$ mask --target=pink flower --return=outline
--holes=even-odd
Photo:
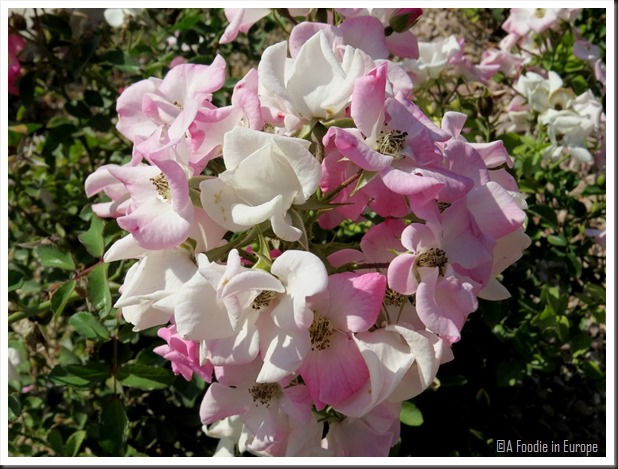
[[[504,50],[496,49],[488,49],[483,52],[480,65],[497,65],[500,71],[506,75],[511,76],[518,72],[520,66],[524,63],[525,59],[522,57],[508,52]]]
[[[224,11],[225,15],[229,22],[229,23],[219,41],[220,44],[225,44],[230,43],[235,40],[239,32],[247,33],[251,27],[258,21],[270,13],[270,9],[266,8],[225,8]]]
[[[410,251],[400,255],[392,261],[388,269],[389,287],[404,295],[416,294],[416,306],[419,317],[429,329],[444,338],[453,342],[457,341],[467,316],[478,307],[474,291],[478,291],[481,282],[475,282],[467,275],[472,270],[482,268],[487,278],[492,259],[490,250],[478,239],[474,236],[466,210],[459,204],[455,204],[447,209],[449,213],[442,222],[444,226],[412,223],[403,231],[401,242]]]
[[[328,290],[311,298],[311,306],[313,310],[313,321],[308,331],[311,341],[311,350],[304,359],[298,371],[308,388],[317,409],[322,409],[326,404],[335,405],[351,396],[362,387],[370,375],[360,352],[352,337],[355,333],[367,331],[375,322],[380,311],[386,285],[385,277],[377,273],[360,274],[356,273],[342,273],[329,276]]]
[[[130,200],[130,195],[124,184],[111,174],[108,169],[118,167],[117,165],[102,165],[96,169],[94,173],[90,174],[85,181],[85,191],[88,198],[102,191],[112,200],[108,202],[104,202],[92,205],[92,209],[97,216],[104,218],[116,218],[125,214]]]
[[[509,17],[501,27],[509,33],[513,33],[519,36],[526,36],[531,32],[540,33],[554,26],[559,20],[558,14],[560,9],[552,8],[512,8]]]
[[[186,135],[199,110],[203,108],[212,109],[216,107],[211,103],[212,93],[223,86],[225,79],[225,60],[218,55],[211,65],[179,64],[172,68],[163,79],[152,78],[140,81],[125,89],[117,101],[118,120],[117,129],[134,143],[147,139],[153,135],[157,130],[161,130],[164,142],[175,141]]]
[[[333,451],[334,456],[351,457],[363,456],[368,457],[387,457],[391,447],[395,445],[399,439],[400,429],[400,415],[401,403],[396,404],[385,402],[361,418],[348,417],[341,421],[329,424],[329,430],[323,441],[323,447]]]
[[[189,189],[187,177],[181,166],[177,162],[170,160],[162,160],[157,162],[156,166],[111,166],[107,168],[110,174],[124,185],[131,198],[125,214],[116,219],[120,227],[130,232],[141,246],[147,249],[167,249],[180,245],[189,235],[193,222],[194,209],[189,196]]]
[[[312,421],[311,399],[305,385],[290,385],[289,379],[280,382],[268,383],[257,383],[256,379],[261,363],[257,360],[247,365],[215,367],[216,382],[210,385],[200,407],[200,417],[203,424],[210,424],[227,417],[237,415],[252,438],[249,448],[257,452],[285,448],[287,443],[293,422],[307,425]]]
[[[205,381],[210,383],[212,379],[213,367],[211,363],[207,361],[203,362],[200,359],[199,346],[196,342],[183,340],[178,334],[176,330],[176,326],[173,324],[167,327],[160,328],[157,333],[158,336],[165,340],[168,344],[159,346],[153,349],[153,352],[163,357],[172,362],[172,370],[176,375],[181,374],[185,380],[190,381],[194,372]]]
[[[606,230],[594,229],[585,229],[584,231],[586,235],[593,237],[596,243],[600,245],[605,246],[606,244]]]
[[[8,39],[8,92],[16,96],[20,93],[17,85],[17,81],[20,75],[21,65],[18,58],[18,54],[22,51],[25,45],[25,41],[18,34],[9,34]]]
[[[385,41],[388,48],[393,55],[405,58],[418,58],[419,52],[417,38],[409,29],[422,13],[422,9],[408,8],[345,8],[338,8],[337,11],[348,19],[362,19],[368,17],[374,17],[378,19],[383,27],[392,27],[391,23],[396,24],[396,31],[385,37]],[[404,19],[406,24],[397,24],[399,19]]]

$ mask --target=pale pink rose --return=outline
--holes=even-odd
[[[260,360],[251,363],[246,365],[215,367],[216,382],[210,385],[200,407],[200,419],[205,424],[210,424],[227,417],[238,415],[250,437],[246,447],[253,452],[276,452],[284,456],[294,421],[307,426],[312,420],[311,399],[305,385],[290,385],[291,378],[279,382],[267,383],[255,382],[260,368]]]
[[[357,333],[366,331],[374,325],[381,307],[386,285],[386,277],[377,273],[348,273],[330,275],[327,290],[310,298],[313,314],[313,322],[309,330],[311,349],[303,361],[298,371],[307,387],[316,407],[319,411],[327,405],[335,405],[348,398],[364,385],[369,376],[367,368],[360,352],[352,337]]]
[[[225,15],[229,22],[229,23],[219,41],[220,44],[226,44],[235,40],[239,32],[245,33],[246,34],[255,23],[270,13],[270,9],[266,8],[225,8],[224,11]]]
[[[154,348],[153,352],[172,362],[172,370],[176,375],[181,374],[185,380],[190,381],[194,373],[205,381],[210,383],[212,379],[213,367],[209,361],[200,362],[199,344],[195,342],[183,340],[178,334],[176,330],[176,326],[173,324],[167,327],[160,328],[156,334],[168,343]]]
[[[510,15],[502,26],[503,29],[509,33],[513,33],[519,36],[526,36],[531,32],[540,33],[554,26],[559,20],[558,14],[560,9],[552,8],[511,8]]]
[[[399,415],[402,404],[383,403],[361,418],[349,417],[340,422],[330,423],[328,432],[322,443],[324,447],[332,451],[335,456],[346,457],[357,457],[361,456],[370,457],[387,457],[391,448],[398,442],[400,431],[400,424]]]

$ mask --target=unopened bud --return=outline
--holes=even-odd
[[[404,32],[410,29],[420,17],[424,11],[420,8],[400,8],[395,11],[391,16],[389,20],[389,24],[393,31],[399,33]]]
[[[484,95],[486,96],[481,96],[478,100],[477,105],[479,113],[484,117],[487,117],[491,116],[493,109],[493,100],[490,96]]]
[[[9,19],[11,28],[16,31],[22,31],[27,29],[27,23],[24,17],[21,15],[15,13],[11,14],[11,15]]]

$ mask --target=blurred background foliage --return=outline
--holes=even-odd
[[[206,384],[174,376],[167,362],[151,350],[162,343],[154,329],[135,334],[113,305],[130,262],[102,263],[102,254],[123,233],[114,221],[103,221],[94,216],[84,192],[84,179],[100,165],[129,161],[131,145],[115,130],[115,102],[124,87],[150,76],[163,77],[175,57],[182,56],[191,62],[209,64],[218,52],[227,60],[229,80],[213,99],[218,106],[226,103],[236,82],[257,62],[265,46],[286,38],[278,25],[287,21],[274,12],[231,44],[217,44],[227,22],[221,9],[151,9],[126,18],[122,27],[114,28],[81,10],[40,10],[28,17],[12,13],[9,28],[25,40],[18,96],[9,96],[8,226],[8,314],[9,346],[19,351],[18,377],[9,382],[9,453],[18,456],[210,456],[218,442],[205,436],[197,413]],[[509,439],[598,443],[605,455],[605,251],[583,229],[598,226],[606,216],[605,175],[572,170],[543,160],[542,153],[549,143],[542,134],[496,134],[493,122],[502,110],[498,104],[482,116],[477,107],[484,89],[436,101],[420,97],[417,102],[430,116],[440,119],[446,109],[468,114],[466,138],[502,139],[516,162],[513,171],[529,204],[527,232],[533,242],[520,261],[504,273],[502,282],[513,295],[507,302],[482,302],[462,332],[462,340],[453,347],[456,360],[442,366],[433,387],[404,406],[401,442],[391,453],[400,456],[495,456],[495,439]],[[463,9],[461,17],[473,24],[484,21],[498,36],[508,9]],[[605,46],[604,13],[585,10],[578,22],[589,41]],[[568,52],[557,52],[555,69],[572,70],[562,76],[576,91],[584,71]],[[336,234],[341,242],[360,238],[359,226],[346,223]],[[565,34],[561,48],[572,49],[573,37]]]

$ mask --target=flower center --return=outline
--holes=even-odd
[[[183,105],[180,103],[176,101],[173,102],[174,106],[178,108],[178,109],[182,111],[183,109]]]
[[[534,15],[538,18],[542,18],[545,16],[546,10],[545,8],[536,8],[535,11]]]
[[[321,351],[327,349],[330,345],[330,341],[333,331],[331,320],[315,312],[314,313],[314,318],[309,330],[311,342],[311,347],[312,351]]]
[[[264,290],[255,298],[252,304],[252,308],[256,311],[269,306],[277,295],[277,292],[274,291]]]
[[[451,206],[451,203],[447,202],[442,202],[438,201],[437,203],[438,207],[440,213],[442,213],[448,208]]]
[[[416,265],[419,267],[438,267],[440,276],[444,276],[444,267],[448,261],[445,251],[438,248],[432,248],[427,251],[419,255],[416,260]]]
[[[387,306],[395,306],[399,307],[405,303],[409,297],[393,290],[389,287],[387,287],[384,299],[384,304]]]
[[[381,131],[377,141],[378,151],[382,154],[391,156],[396,159],[399,159],[403,157],[403,153],[406,143],[407,132],[402,132],[398,130],[392,130],[394,131],[387,132]]]
[[[277,399],[281,394],[281,389],[278,383],[257,383],[249,389],[249,393],[250,393],[256,406],[260,405],[264,405],[268,408],[270,404],[272,399]]]
[[[171,200],[172,196],[170,188],[168,182],[163,173],[162,173],[150,179],[156,189],[158,193],[158,198],[163,201],[167,201]]]

